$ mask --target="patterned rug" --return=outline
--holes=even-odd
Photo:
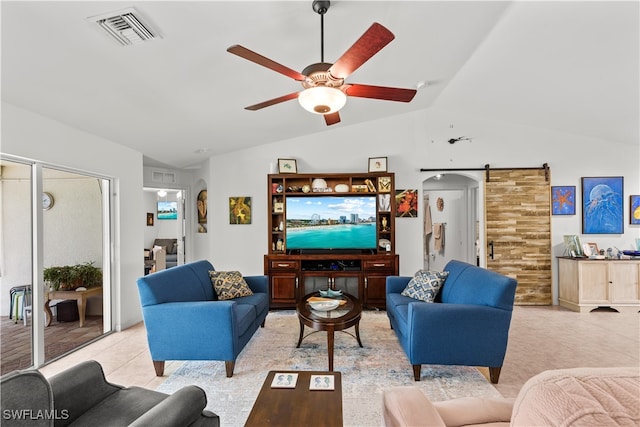
[[[421,382],[414,382],[412,369],[390,326],[385,312],[365,311],[360,324],[360,335],[364,348],[360,348],[353,336],[338,332],[335,337],[334,370],[342,372],[344,426],[382,426],[382,390],[393,386],[414,385],[422,389],[431,400],[437,401],[466,396],[500,397],[500,393],[473,367],[455,366],[423,365]],[[243,426],[269,370],[311,370],[322,371],[328,368],[326,332],[313,333],[305,338],[300,348],[296,348],[299,331],[299,324],[295,311],[270,312],[266,320],[265,328],[260,328],[237,359],[233,378],[226,378],[224,361],[186,361],[156,390],[167,393],[171,393],[188,384],[198,385],[206,391],[208,399],[207,408],[220,416],[222,426]],[[305,327],[305,334],[311,331]]]

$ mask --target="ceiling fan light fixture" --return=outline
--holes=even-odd
[[[321,86],[314,87],[308,88],[299,93],[298,100],[301,106],[308,111],[315,114],[321,114],[321,115],[334,113],[339,111],[346,103],[347,95],[339,89],[331,87]]]

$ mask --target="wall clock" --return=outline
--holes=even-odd
[[[42,207],[44,210],[48,210],[52,208],[54,204],[54,199],[51,193],[45,192],[43,192],[42,199]]]

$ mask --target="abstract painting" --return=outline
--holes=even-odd
[[[582,222],[583,234],[623,234],[623,177],[582,177],[582,195],[583,211]]]
[[[418,190],[412,189],[406,190],[396,190],[396,217],[407,217],[412,218],[417,217],[418,213]]]
[[[251,197],[229,197],[229,204],[230,224],[251,224]]]

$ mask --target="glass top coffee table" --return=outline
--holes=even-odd
[[[316,332],[323,331],[327,331],[328,370],[333,372],[334,336],[335,331],[342,331],[355,337],[360,347],[363,347],[359,333],[359,324],[362,313],[362,305],[360,301],[350,294],[344,293],[339,297],[333,299],[340,301],[344,301],[338,308],[327,311],[320,311],[312,309],[308,302],[309,298],[320,298],[318,291],[305,296],[297,304],[296,309],[300,324],[300,329],[299,340],[297,346],[299,348],[304,338],[309,335]],[[314,331],[304,336],[304,329],[305,325]],[[354,327],[355,335],[343,330]]]

